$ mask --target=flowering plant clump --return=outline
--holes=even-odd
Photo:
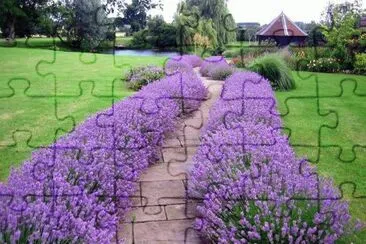
[[[235,70],[233,67],[226,63],[219,63],[217,64],[211,64],[209,68],[208,76],[212,78],[214,80],[224,80],[235,72]]]
[[[152,82],[160,79],[164,77],[165,75],[164,71],[162,68],[154,66],[148,65],[150,66],[138,67],[133,69],[126,74],[125,80],[128,87],[129,88],[136,91],[141,89],[144,86]]]
[[[169,59],[167,61],[165,65],[165,71],[169,76],[169,74],[173,74],[177,72],[193,72],[193,68],[198,67],[200,66],[202,62],[201,58],[195,55],[183,55],[181,56],[176,56]]]
[[[337,190],[333,187],[332,182],[317,175],[314,167],[304,160],[297,159],[286,137],[280,133],[281,120],[277,112],[275,98],[269,81],[255,73],[247,72],[239,72],[234,74],[226,80],[220,99],[215,103],[210,113],[209,121],[203,132],[202,142],[194,159],[195,164],[192,170],[189,191],[191,197],[203,199],[202,205],[197,208],[198,216],[195,226],[206,238],[215,243],[248,243],[252,242],[275,243],[332,243],[342,235],[350,217],[347,203],[340,200],[341,196]]]
[[[195,55],[183,55],[182,57],[183,61],[184,61],[192,66],[193,68],[200,67],[201,63],[202,65],[202,60],[199,56]]]
[[[197,109],[206,95],[207,91],[197,76],[191,72],[167,77],[143,87],[140,92],[87,119],[71,133],[62,137],[52,145],[35,151],[30,158],[18,169],[13,169],[6,183],[0,185],[0,242],[11,243],[52,243],[56,242],[77,243],[108,243],[113,239],[119,219],[123,217],[130,206],[130,196],[135,193],[136,182],[142,171],[150,164],[155,162],[166,132],[174,130],[177,119],[187,109]]]
[[[307,65],[308,70],[314,72],[331,72],[331,73],[335,72],[339,72],[341,67],[339,62],[341,61],[334,58],[318,58],[320,59],[311,60]]]
[[[206,77],[210,77],[210,73],[216,66],[220,64],[223,65],[228,65],[226,59],[222,56],[211,56],[213,57],[206,58],[203,62],[200,67],[200,72],[202,76]]]

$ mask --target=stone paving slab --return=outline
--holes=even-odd
[[[198,204],[199,203],[192,201],[190,201],[183,204],[169,205],[165,206],[165,210],[166,214],[168,220],[173,220],[188,219],[186,218],[190,219],[194,218],[196,215],[196,208]]]
[[[162,150],[163,158],[163,162],[168,163],[166,162],[173,161],[179,161],[186,160],[186,152],[184,147],[174,147],[164,146]]]
[[[165,209],[164,207],[159,206],[155,206],[153,207],[140,207],[132,208],[128,214],[125,218],[125,223],[132,223],[132,222],[136,223],[143,222],[160,221],[167,220]]]
[[[193,220],[173,220],[171,221],[151,222],[143,223],[139,223],[134,225],[134,239],[135,243],[174,243],[200,243],[200,239],[198,235],[194,231],[190,230],[193,224]]]
[[[182,180],[187,178],[183,175],[171,174],[168,171],[168,163],[163,162],[165,163],[160,163],[156,165],[150,167],[148,171],[146,171],[141,175],[140,180],[141,181],[145,182],[154,181],[163,181]],[[175,165],[177,164],[182,165],[182,163],[171,163],[170,165],[174,164]]]
[[[174,181],[161,181],[145,182],[141,182],[141,192],[142,196],[147,198],[148,200],[147,206],[153,206],[160,205],[173,204],[184,203],[185,199],[186,191],[185,186],[182,180],[176,180]]]

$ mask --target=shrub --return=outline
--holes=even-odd
[[[43,148],[34,152],[29,160],[24,163],[20,168],[12,171],[6,184],[0,183],[0,242],[15,243],[110,243],[115,235],[119,221],[125,214],[131,205],[129,197],[135,193],[136,182],[139,176],[148,165],[156,161],[165,133],[175,129],[177,118],[188,109],[197,109],[206,96],[207,92],[197,76],[191,72],[167,77],[143,87],[138,93],[89,118],[79,126],[71,133],[61,138],[51,146]]]
[[[214,69],[215,66],[221,64],[226,65],[224,64],[228,65],[226,59],[222,56],[211,56],[213,57],[209,57],[204,60],[201,65],[200,70],[201,75],[205,77],[209,77],[210,75],[211,70]]]
[[[149,34],[150,33],[146,30],[141,30],[137,32],[136,31],[133,35],[133,39],[131,41],[131,47],[135,48],[144,49],[152,48],[152,45],[147,41]]]
[[[193,68],[200,67],[202,63],[202,59],[199,56],[195,55],[185,55],[181,56],[183,61],[191,65]]]
[[[308,71],[317,72],[327,72],[331,73],[338,72],[340,71],[340,67],[339,60],[332,58],[320,58],[316,60],[311,60],[307,65],[307,67]]]
[[[164,71],[162,68],[154,66],[146,66],[142,67],[139,67],[135,68],[128,72],[125,79],[126,81],[127,87],[131,89],[136,91],[141,89],[144,86],[152,82],[160,79],[164,77],[165,75]]]
[[[355,67],[355,71],[359,73],[364,74],[366,73],[366,54],[364,53],[360,54],[356,54],[356,60],[354,65]]]
[[[281,56],[277,54],[269,54],[258,58],[252,63],[247,67],[251,70],[258,73],[267,79],[270,80],[271,84],[274,89],[283,90],[290,90],[295,88],[295,82],[291,70]]]
[[[203,200],[202,204],[197,207],[198,215],[195,226],[211,243],[296,243],[332,243],[342,235],[350,218],[347,202],[340,200],[340,194],[329,180],[317,176],[315,168],[306,161],[297,159],[285,136],[279,131],[281,120],[277,111],[273,92],[268,80],[255,73],[249,72],[237,72],[226,80],[222,93],[219,99],[211,109],[207,126],[204,128],[202,141],[193,160],[194,166],[191,172],[191,181],[189,187],[190,197]]]
[[[202,61],[202,60],[199,56],[195,55],[184,55],[180,56],[176,56],[171,58],[166,61],[165,66],[165,71],[169,76],[169,74],[173,74],[177,72],[193,72],[193,68],[199,67],[201,65]]]
[[[209,71],[208,76],[212,78],[214,80],[224,80],[235,72],[235,69],[228,64],[226,63],[219,63],[217,64],[210,64],[208,70],[209,68]]]
[[[186,62],[182,60],[176,60],[173,58],[168,60],[167,61],[165,64],[165,73],[168,75],[185,72],[193,72],[192,66]]]

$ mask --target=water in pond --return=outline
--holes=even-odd
[[[115,55],[118,56],[153,56],[172,57],[180,54],[177,52],[167,51],[149,50],[137,50],[123,49],[121,50],[115,50]],[[109,54],[113,54],[113,50],[109,50],[102,53]]]

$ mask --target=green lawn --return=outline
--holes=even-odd
[[[54,138],[72,129],[74,124],[83,121],[87,116],[112,105],[113,98],[118,100],[131,94],[124,86],[121,80],[122,74],[131,67],[149,64],[162,65],[166,59],[161,57],[127,57],[108,55],[71,52],[54,52],[49,50],[0,47],[0,119],[1,123],[0,132],[0,180],[5,180],[9,172],[10,167],[19,165],[23,160],[30,156],[31,151],[43,145],[49,145]],[[56,131],[61,131],[56,135]]]
[[[349,200],[352,216],[366,222],[366,198],[361,199],[357,197],[366,197],[366,77],[340,74],[328,74],[302,73],[294,72],[297,86],[296,90],[289,92],[276,92],[285,127],[291,130],[291,142],[294,146],[299,156],[306,156],[318,167],[320,174],[334,179],[336,185],[343,190],[345,199]],[[363,243],[366,239],[366,230],[354,235],[349,235],[342,239],[339,243]],[[317,83],[319,97],[319,107],[317,103]],[[364,147],[354,147],[354,154],[352,150],[354,145],[363,145]],[[335,112],[326,116],[322,116],[330,111]],[[350,183],[341,186],[345,181]],[[330,128],[321,126],[327,124]],[[320,146],[320,152],[316,149]]]

